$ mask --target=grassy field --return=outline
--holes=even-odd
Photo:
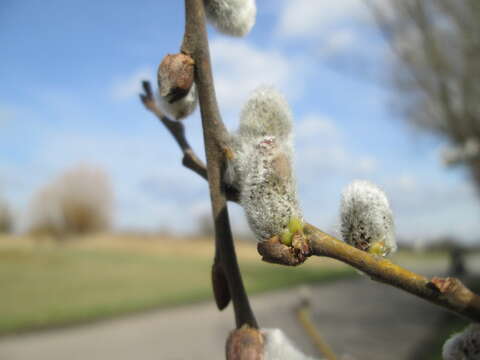
[[[211,241],[197,239],[193,240],[147,237],[97,236],[61,244],[33,241],[27,238],[0,237],[0,335],[9,333],[84,322],[145,309],[183,304],[212,298],[210,279],[210,269],[213,250]],[[240,243],[237,250],[247,289],[250,294],[305,283],[336,280],[353,274],[352,270],[332,260],[322,259],[311,259],[303,267],[291,268],[262,263],[253,244]]]

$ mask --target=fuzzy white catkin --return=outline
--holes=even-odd
[[[251,139],[264,136],[273,136],[284,141],[292,142],[292,114],[285,98],[278,91],[271,87],[265,86],[261,86],[255,90],[250,98],[242,109],[240,124],[239,129],[239,133],[242,137]]]
[[[228,164],[226,176],[226,181],[240,190],[240,202],[244,208],[250,226],[259,241],[268,239],[283,232],[292,218],[303,219],[297,198],[293,167],[292,116],[287,103],[281,94],[271,87],[261,87],[254,92],[244,107],[241,116],[239,130],[232,136],[231,145],[234,156]]]
[[[264,360],[316,360],[314,358],[307,356],[297,349],[280,329],[261,329],[265,337],[264,354]]]
[[[221,32],[233,36],[242,37],[249,33],[255,23],[256,13],[256,5],[255,0],[204,0],[206,14],[208,21]]]
[[[172,103],[169,102],[167,97],[164,97],[159,94],[158,97],[160,106],[163,111],[171,118],[176,120],[180,120],[185,118],[195,111],[198,103],[198,96],[196,87],[194,82],[186,95]]]
[[[341,232],[344,241],[353,246],[366,250],[376,243],[383,243],[383,256],[395,251],[397,247],[395,240],[393,215],[387,198],[384,192],[375,185],[367,181],[357,180],[346,187],[342,194],[341,205]]]
[[[463,332],[455,334],[444,343],[442,354],[443,360],[476,360],[480,359],[480,324],[473,324],[466,328]]]

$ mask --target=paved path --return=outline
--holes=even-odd
[[[230,307],[222,313],[218,313],[213,303],[209,302],[175,309],[155,311],[90,325],[8,337],[0,339],[0,360],[7,360],[147,360],[183,360],[187,359],[206,360],[224,359],[224,345],[226,337],[233,324],[233,314]],[[417,343],[427,336],[441,310],[391,287],[375,283],[359,275],[356,279],[342,281],[312,288],[312,315],[320,332],[338,354],[350,353],[358,360],[409,359],[409,355]],[[317,356],[315,350],[299,325],[292,310],[298,302],[298,289],[292,289],[252,297],[252,305],[263,327],[281,327],[304,352]]]

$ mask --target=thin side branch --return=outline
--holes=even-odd
[[[474,321],[480,321],[480,297],[467,288],[460,280],[451,278],[437,278],[429,279],[405,269],[381,257],[374,256],[353,247],[325,233],[308,223],[304,230],[314,255],[334,258],[350,265],[368,275],[374,280],[391,285],[457,313]]]
[[[204,163],[196,154],[189,144],[185,132],[185,127],[182,122],[169,119],[160,109],[154,97],[151,86],[150,81],[143,81],[142,86],[144,90],[144,93],[140,94],[140,98],[146,109],[152,112],[167,129],[182,150],[183,156],[182,164],[187,168],[193,171],[206,180],[208,180],[206,167]],[[239,200],[239,193],[237,189],[229,186],[224,186],[224,191],[229,201],[238,202]]]
[[[179,121],[170,120],[160,109],[156,103],[150,83],[147,81],[143,81],[142,86],[145,93],[140,94],[140,98],[146,109],[147,109],[157,116],[160,121],[168,130],[179,146],[183,153],[183,158],[182,162],[184,166],[192,170],[206,180],[207,180],[207,173],[205,165],[202,160],[198,158],[190,146],[186,138],[185,133],[184,125]]]

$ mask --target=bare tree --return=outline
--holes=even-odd
[[[184,37],[179,54],[166,56],[159,67],[159,86],[163,109],[158,104],[148,81],[143,82],[144,93],[139,96],[145,107],[155,115],[171,134],[183,152],[183,165],[190,169],[208,181],[212,207],[216,249],[213,257],[212,278],[214,296],[219,310],[224,310],[232,300],[236,325],[227,342],[227,359],[280,359],[268,355],[274,338],[283,343],[282,336],[266,336],[266,331],[261,331],[249,303],[237,262],[229,218],[227,200],[238,202],[243,206],[252,229],[259,240],[258,250],[264,261],[291,266],[301,265],[308,257],[314,255],[335,258],[363,272],[374,280],[396,287],[475,321],[480,321],[480,298],[455,278],[428,278],[408,271],[382,257],[396,247],[390,238],[391,216],[386,197],[373,186],[361,184],[348,191],[344,197],[345,209],[352,212],[344,216],[349,233],[345,243],[304,222],[296,202],[292,177],[289,111],[285,109],[285,102],[276,95],[269,96],[262,92],[249,104],[237,134],[229,134],[222,121],[217,104],[211,66],[205,19],[216,18],[213,22],[221,31],[232,34],[244,34],[254,24],[243,16],[252,13],[251,1],[185,0],[186,22]],[[184,123],[178,120],[191,112],[195,100],[193,92],[198,93],[207,161],[206,167],[187,142]],[[354,197],[357,189],[364,189],[359,202]],[[259,178],[255,172],[259,166],[267,177]],[[279,105],[281,110],[266,108],[265,103]],[[277,232],[279,223],[286,219],[290,220],[281,224],[282,232]],[[236,6],[247,6],[237,13]],[[329,359],[335,359],[333,354],[324,354]],[[292,354],[297,354],[293,349],[286,349]],[[285,201],[281,207],[276,200]],[[253,156],[245,157],[245,150]]]
[[[214,236],[214,228],[212,219],[210,215],[208,214],[203,214],[198,217],[197,234],[201,236],[202,237],[210,237]]]
[[[398,103],[404,118],[427,131],[433,132],[447,139],[450,145],[445,151],[444,159],[447,164],[462,164],[469,167],[475,184],[480,191],[480,5],[479,0],[392,0],[384,2],[366,0],[379,24],[396,57],[392,65],[394,98]]]
[[[86,165],[82,165],[65,172],[52,182],[41,189],[36,193],[30,205],[30,232],[37,234],[47,234],[60,238],[72,234],[82,234],[106,230],[110,227],[112,218],[112,190],[108,177],[101,169]]]
[[[0,198],[0,233],[8,233],[12,231],[13,227],[13,217],[10,209],[7,202],[4,200]]]

